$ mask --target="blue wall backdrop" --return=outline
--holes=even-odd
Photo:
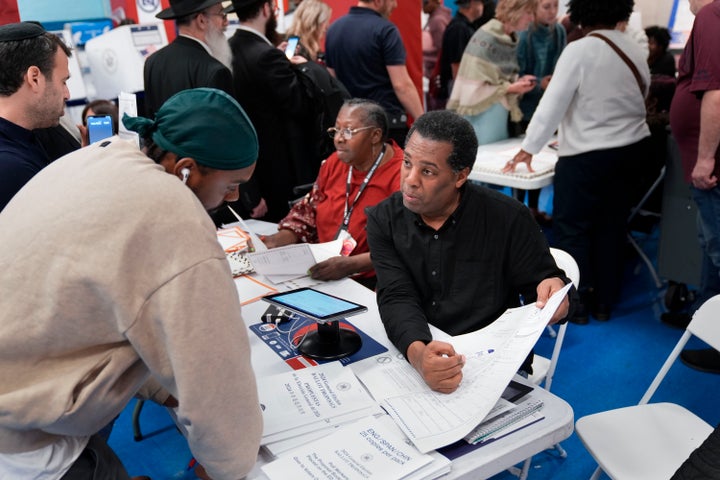
[[[43,22],[58,22],[105,17],[110,17],[110,6],[108,0],[74,0],[70,2],[54,0],[18,0],[18,9],[22,20],[33,20]]]

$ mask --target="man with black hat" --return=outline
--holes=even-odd
[[[85,147],[52,163],[29,182],[0,214],[0,291],[5,292],[0,320],[0,478],[127,479],[127,473],[118,458],[96,432],[119,414],[144,383],[154,379],[157,400],[177,399],[177,419],[186,428],[189,448],[212,478],[238,479],[245,476],[255,463],[263,427],[246,331],[242,322],[239,300],[228,263],[207,212],[238,197],[238,186],[251,177],[259,148],[254,128],[237,101],[221,90],[202,88],[182,91],[169,99],[152,119],[125,117],[124,124],[145,138],[146,152],[116,137]]]
[[[186,89],[202,87],[216,88],[235,96],[231,70],[232,53],[224,33],[228,24],[227,14],[218,0],[170,0],[170,7],[159,12],[156,17],[165,20],[174,19],[178,29],[178,35],[174,41],[153,54],[146,60],[144,68],[145,103],[145,114],[151,119],[164,102],[174,94]],[[244,187],[241,193],[241,199],[236,207],[240,211],[256,217],[264,215],[267,210],[255,181]],[[213,217],[217,224],[235,220],[220,212]]]
[[[65,103],[69,96],[69,91],[66,85],[69,75],[68,58],[71,52],[59,37],[46,31],[37,23],[23,22],[0,26],[0,212],[26,182],[47,165],[50,161],[44,149],[32,131],[34,129],[56,126],[64,112]]]
[[[314,143],[315,137],[313,128],[319,107],[311,91],[303,82],[302,74],[295,66],[306,62],[305,58],[295,55],[290,61],[281,50],[275,47],[277,22],[273,0],[234,0],[226,12],[236,12],[239,22],[239,27],[229,41],[233,57],[233,75],[236,97],[241,105],[245,108],[258,133],[260,152],[255,176],[262,196],[266,200],[268,211],[265,220],[277,222],[289,212],[288,201],[294,199],[293,187],[313,182],[319,170],[319,163],[315,157]]]
[[[159,12],[156,17],[164,20],[175,19],[178,31],[178,35],[174,41],[148,57],[144,66],[145,112],[147,117],[152,118],[163,103],[174,94],[186,89],[202,87],[218,88],[234,96],[231,71],[229,70],[232,55],[224,33],[228,23],[227,16],[219,0],[170,0],[170,7]]]

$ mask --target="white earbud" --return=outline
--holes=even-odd
[[[183,184],[186,184],[187,181],[190,173],[190,169],[186,168],[181,169],[182,179]]]

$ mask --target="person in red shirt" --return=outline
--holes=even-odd
[[[692,196],[698,208],[698,230],[700,243],[703,253],[701,282],[699,292],[691,311],[711,297],[720,293],[720,221],[717,212],[720,207],[720,187],[717,182],[720,175],[720,59],[716,47],[720,41],[720,0],[690,0],[690,10],[696,16],[691,33],[679,62],[677,85],[670,109],[670,125],[680,153],[685,180],[689,183]],[[720,352],[711,348],[684,350],[680,355],[681,360],[690,367],[707,372],[720,373]],[[692,317],[688,313],[685,318],[663,319],[672,325],[685,327]]]
[[[384,109],[377,103],[364,99],[350,99],[345,102],[339,112],[335,124],[328,132],[334,139],[336,151],[324,161],[311,191],[300,201],[296,203],[286,217],[278,223],[278,232],[263,239],[268,249],[299,242],[320,243],[342,238],[349,251],[314,265],[310,272],[312,278],[323,280],[334,280],[348,276],[373,289],[376,277],[371,264],[365,228],[367,221],[365,209],[378,203],[399,189],[399,178],[403,151],[394,141],[388,138],[388,121]]]

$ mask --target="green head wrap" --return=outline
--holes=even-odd
[[[198,164],[211,168],[222,170],[235,170],[250,166],[256,161],[258,154],[258,142],[256,132],[250,120],[240,105],[228,94],[220,90],[208,88],[196,88],[182,91],[169,98],[157,112],[154,121],[143,117],[131,117],[126,114],[123,118],[123,123],[128,130],[134,131],[144,138],[150,137],[160,148],[183,157],[192,157]]]

